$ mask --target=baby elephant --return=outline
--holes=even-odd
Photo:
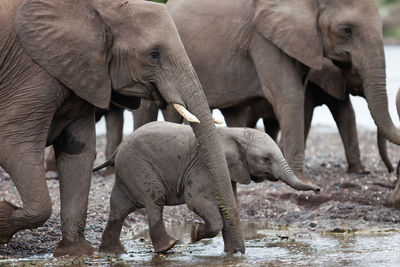
[[[107,166],[115,164],[116,179],[112,192],[110,202],[110,213],[107,225],[102,237],[100,251],[119,253],[125,251],[119,240],[120,233],[123,223],[128,214],[140,208],[146,208],[148,218],[150,235],[155,252],[164,252],[170,249],[176,244],[177,240],[169,236],[165,229],[163,221],[163,205],[177,205],[186,203],[189,208],[203,219],[205,223],[196,223],[192,229],[192,243],[205,238],[211,238],[217,235],[223,227],[223,222],[214,192],[212,182],[193,132],[189,126],[166,122],[153,122],[143,126],[124,139],[113,156],[100,166],[93,170],[96,171]],[[250,128],[219,128],[225,150],[226,157],[232,181],[248,185],[251,181],[260,182],[266,179],[274,181],[281,180],[293,188],[299,190],[313,190],[318,192],[319,188],[314,185],[302,183],[292,172],[278,147],[272,139],[266,134]],[[226,241],[225,248],[229,246]]]

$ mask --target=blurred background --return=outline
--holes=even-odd
[[[389,102],[389,110],[392,118],[395,124],[400,128],[400,123],[397,114],[395,104],[395,98],[397,91],[400,87],[400,0],[376,0],[379,7],[383,23],[383,32],[385,47],[387,70],[387,90]],[[351,97],[351,99],[356,115],[357,127],[372,130],[377,130],[369,112],[366,101],[359,97]],[[329,131],[337,131],[336,125],[327,107],[323,106],[315,110],[312,124],[320,126]],[[124,116],[125,121],[124,128],[124,134],[130,134],[133,129],[133,121],[131,112],[125,111]],[[96,125],[97,135],[105,134],[105,122],[104,118]],[[223,121],[223,115],[217,110],[213,110],[213,116]],[[165,3],[169,0],[150,0],[156,2]],[[164,120],[160,111],[159,116],[159,120]],[[262,122],[257,126],[262,127]]]

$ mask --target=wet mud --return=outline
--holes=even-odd
[[[221,235],[213,239],[204,240],[195,244],[190,243],[190,224],[171,225],[167,227],[167,231],[181,240],[174,249],[166,254],[157,254],[153,252],[147,228],[137,232],[129,232],[122,240],[128,252],[118,256],[109,254],[99,253],[91,257],[81,258],[54,258],[49,254],[36,257],[13,259],[0,259],[0,265],[17,266],[99,266],[229,266],[361,266],[397,266],[400,261],[400,242],[399,244],[400,233],[396,232],[377,230],[339,233],[333,232],[311,232],[306,229],[289,228],[284,230],[280,229],[272,229],[270,225],[263,223],[247,223],[243,225],[246,241],[246,254],[228,255],[222,252],[223,242]]]
[[[369,266],[376,266],[382,263],[390,266],[394,262],[400,263],[400,211],[387,207],[387,202],[392,185],[396,178],[394,174],[389,174],[380,160],[376,145],[376,133],[368,131],[360,131],[359,136],[362,161],[372,173],[366,175],[345,173],[347,166],[340,138],[337,133],[326,132],[314,127],[307,144],[306,161],[306,171],[322,189],[319,195],[309,192],[297,192],[282,183],[264,182],[259,184],[241,185],[237,188],[241,220],[246,224],[247,251],[245,255],[230,257],[223,254],[223,242],[221,237],[190,245],[189,229],[192,222],[198,218],[184,206],[166,207],[164,214],[165,221],[171,234],[182,240],[169,255],[155,255],[146,232],[147,222],[144,210],[130,214],[124,225],[121,238],[129,253],[116,257],[101,254],[91,258],[79,259],[55,259],[50,256],[54,248],[61,238],[59,211],[59,193],[58,180],[51,178],[47,180],[53,203],[53,214],[48,222],[41,228],[18,232],[9,244],[0,246],[0,265],[17,265],[21,263],[41,265],[86,264],[106,265],[115,264],[136,264],[144,266],[170,265],[177,266],[218,266],[222,265],[247,266],[251,264],[258,266],[282,266],[293,264],[304,266],[316,265]],[[92,186],[90,194],[86,235],[90,243],[98,247],[108,217],[110,192],[113,184],[113,176],[103,176],[95,174],[92,181]],[[19,205],[21,204],[14,186],[6,174],[0,172],[0,197]],[[100,136],[97,143],[98,152],[95,165],[102,163],[104,159],[105,138]],[[393,162],[400,157],[400,152],[395,145],[388,144],[389,155]]]

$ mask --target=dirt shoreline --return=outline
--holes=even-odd
[[[259,184],[243,185],[238,187],[239,206],[241,219],[248,222],[267,222],[273,227],[289,227],[306,228],[312,231],[331,231],[336,232],[379,229],[384,230],[400,230],[400,211],[387,207],[387,202],[391,189],[382,185],[391,185],[395,180],[395,175],[388,173],[379,157],[376,144],[376,133],[364,130],[358,132],[363,163],[372,172],[367,175],[346,174],[347,166],[339,134],[335,132],[328,133],[314,127],[307,144],[306,159],[306,167],[308,174],[322,187],[322,191],[319,195],[309,192],[297,192],[282,183],[263,182]],[[11,242],[6,245],[0,245],[0,257],[29,257],[51,253],[57,243],[61,239],[59,209],[60,203],[58,181],[53,179],[48,179],[48,185],[53,203],[53,213],[50,219],[44,226],[34,230],[24,230],[15,235]],[[86,230],[86,236],[90,243],[98,248],[108,215],[109,205],[109,196],[114,181],[112,176],[103,177],[96,173],[93,177],[89,201],[88,216]],[[193,221],[196,217],[184,205],[175,207],[165,207],[164,218],[166,222],[176,224]],[[0,177],[0,196],[6,200],[20,205],[19,198],[11,181],[4,172]],[[123,234],[136,229],[142,229],[147,226],[147,222],[144,211],[139,211],[130,215],[125,223]],[[95,165],[102,163],[104,158],[105,136],[99,136],[97,142],[97,157]],[[400,151],[394,144],[388,144],[388,152],[394,164],[400,157]]]

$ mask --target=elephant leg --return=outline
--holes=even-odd
[[[54,252],[54,256],[73,255],[90,255],[95,251],[86,240],[84,236],[84,231],[86,222],[88,198],[92,174],[93,163],[95,158],[95,132],[94,107],[87,105],[81,117],[67,126],[58,137],[54,144],[59,172],[61,205],[61,220],[62,240],[57,246]]]
[[[342,101],[336,100],[328,104],[328,108],[329,108],[336,122],[344,147],[346,157],[348,164],[348,172],[353,173],[365,174],[369,172],[363,164],[362,164],[360,156],[359,144],[356,127],[355,114],[349,98],[348,96],[346,99]]]
[[[0,244],[8,243],[16,232],[23,229],[30,229],[38,227],[42,225],[49,219],[52,212],[52,205],[45,177],[44,162],[44,141],[42,147],[30,146],[25,148],[22,141],[21,144],[13,146],[13,150],[9,154],[6,162],[2,165],[9,174],[17,189],[22,202],[22,208],[16,206],[6,201],[0,201]]]
[[[298,116],[298,114],[304,114],[304,104],[297,107],[289,104],[284,104],[277,108],[277,115],[280,123],[281,131],[280,147],[291,168],[295,174],[299,179],[305,183],[313,184],[308,177],[304,173],[304,156],[305,152],[304,139],[304,116]],[[282,103],[296,103],[295,100],[287,100]],[[297,97],[302,98],[302,96],[300,95]]]
[[[158,205],[153,203],[146,204],[146,208],[148,219],[150,236],[154,249],[156,253],[162,253],[166,252],[175,246],[178,241],[170,236],[166,231],[163,219],[163,206]]]
[[[134,130],[135,130],[149,122],[156,121],[158,116],[158,108],[155,102],[147,99],[143,99],[142,98],[140,108],[133,111],[134,123]]]
[[[98,251],[104,252],[117,253],[121,253],[125,252],[125,248],[123,246],[120,242],[120,235],[122,228],[124,222],[127,216],[132,212],[136,210],[136,206],[125,194],[120,188],[120,183],[119,185],[118,179],[114,185],[111,195],[110,202],[110,211],[108,220],[107,225],[103,233],[102,238],[101,244]]]
[[[204,197],[198,193],[197,196],[192,197],[191,201],[187,202],[187,207],[198,215],[203,219],[205,223],[195,222],[192,229],[191,238],[192,242],[196,242],[201,240],[205,238],[211,238],[216,236],[221,230],[223,225],[222,223],[222,219],[217,203],[210,200]]]
[[[400,170],[400,161],[399,161],[396,169],[397,175],[397,180],[394,185],[395,186],[393,191],[390,194],[388,202],[389,206],[394,207],[392,208],[400,209]]]
[[[57,172],[57,165],[55,155],[54,149],[51,145],[48,149],[49,149],[47,156],[46,163],[46,171],[52,171]]]
[[[263,92],[266,98],[273,108],[274,113],[278,119],[281,130],[281,138],[280,143],[281,149],[290,166],[298,178],[304,182],[312,184],[311,180],[304,174],[304,109],[305,91],[303,83],[303,78],[306,74],[306,69],[302,66],[298,64],[291,58],[272,43],[256,32],[250,45],[250,54],[255,64],[256,70],[261,83]],[[268,61],[259,55],[269,55]]]
[[[122,140],[123,134],[123,126],[124,120],[123,115],[124,109],[111,105],[109,111],[105,114],[106,124],[106,149],[105,154],[107,159],[110,158]],[[114,167],[109,165],[102,175],[109,175],[114,173]]]

